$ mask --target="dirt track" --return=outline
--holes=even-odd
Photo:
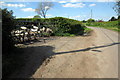
[[[26,55],[30,54],[28,55],[26,59],[27,62],[25,67],[20,71],[14,74],[13,76],[16,77],[22,77],[45,78],[117,78],[118,76],[118,34],[115,32],[109,30],[98,28],[92,28],[94,31],[92,35],[93,36],[83,37],[61,37],[55,40],[53,40],[44,44],[38,43],[40,42],[30,45],[28,45],[28,47],[26,50]],[[47,58],[49,57],[50,59]]]

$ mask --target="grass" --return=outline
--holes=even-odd
[[[84,31],[84,33],[88,33],[92,31],[92,29],[86,27]]]
[[[120,28],[118,24],[120,23],[117,21],[110,21],[108,22],[96,22],[90,23],[86,23],[87,26],[100,27],[108,29],[115,31],[120,32]]]

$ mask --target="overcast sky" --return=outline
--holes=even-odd
[[[101,0],[103,1],[97,0],[96,1],[92,0],[95,2],[88,2],[87,0],[83,0],[87,2],[85,2],[76,0],[72,0],[68,1],[69,0],[62,1],[62,0],[60,1],[55,1],[53,2],[54,6],[55,7],[53,7],[48,11],[47,16],[48,18],[52,17],[56,17],[57,16],[70,18],[78,20],[86,20],[90,18],[91,16],[91,9],[92,11],[92,16],[93,14],[92,18],[96,20],[98,20],[98,19],[107,21],[108,20],[113,16],[117,17],[117,15],[115,11],[113,9],[114,4],[115,6],[115,2],[112,0]],[[24,2],[23,0],[23,2],[9,1],[10,2],[6,1],[1,1],[0,4],[2,8],[8,8],[8,10],[13,10],[14,14],[15,17],[16,15],[16,18],[23,18],[23,17],[27,18],[31,18],[36,15],[38,14],[36,12],[35,14],[35,9],[39,3],[39,2],[36,1],[32,2],[34,1],[29,2],[28,0],[28,2]],[[110,1],[108,2],[105,1]]]

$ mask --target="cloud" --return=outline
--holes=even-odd
[[[32,12],[36,10],[32,8],[24,8],[20,10],[23,10],[21,11],[28,12]]]
[[[25,7],[25,5],[23,4],[6,4],[6,6],[11,7]]]
[[[67,3],[67,1],[60,1],[57,3]]]
[[[33,18],[35,16],[24,16],[26,17],[23,16],[19,17],[21,16],[16,16],[16,18]]]
[[[75,16],[70,16],[69,18],[73,19],[77,19],[82,17],[79,15]]]
[[[45,6],[45,9],[50,9],[50,7],[49,6]]]
[[[0,1],[0,4],[4,4],[6,2]]]
[[[67,3],[67,2],[71,3],[82,2],[82,0],[66,0],[62,1],[59,1],[59,3]]]
[[[28,17],[24,17],[27,18],[33,18],[35,16],[26,16]]]
[[[57,3],[68,3],[66,2],[72,3],[81,2],[81,0],[63,0],[65,1],[60,1]]]
[[[118,0],[95,0],[98,2],[116,2]]]
[[[117,0],[64,0],[62,2],[71,2],[71,3],[75,3],[75,2],[116,2]],[[57,2],[58,0],[54,0],[53,2]],[[119,1],[119,0],[118,1]]]
[[[71,18],[82,18],[88,16],[86,15],[79,15],[75,16],[71,16]]]
[[[48,17],[49,17],[53,16],[50,14],[45,15]]]
[[[71,3],[80,2],[80,0],[70,0]]]
[[[67,3],[67,4],[61,6],[65,7],[69,7],[78,8],[80,7],[81,8],[85,6],[85,4],[81,3],[74,3],[76,4],[71,3]]]
[[[27,5],[21,4],[8,4],[2,1],[0,1],[0,5],[2,6],[11,7],[25,7]]]
[[[86,18],[90,17],[87,15],[77,15],[75,16],[71,16],[68,18],[79,20],[86,20],[84,19],[88,20]]]
[[[75,18],[80,18],[82,16],[79,15],[77,16],[72,16]]]
[[[62,1],[67,1],[67,2],[116,2],[117,0],[62,0]],[[5,2],[41,2],[45,0],[4,0]],[[49,2],[50,1],[50,2],[59,2],[60,0],[47,0]],[[119,1],[119,0],[118,0]]]
[[[88,6],[93,7],[91,6],[96,6],[96,4],[91,4]]]

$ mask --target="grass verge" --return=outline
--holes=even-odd
[[[98,22],[86,23],[87,26],[100,27],[107,29],[109,29],[115,31],[120,32],[120,30],[119,21],[110,21],[108,22]]]

